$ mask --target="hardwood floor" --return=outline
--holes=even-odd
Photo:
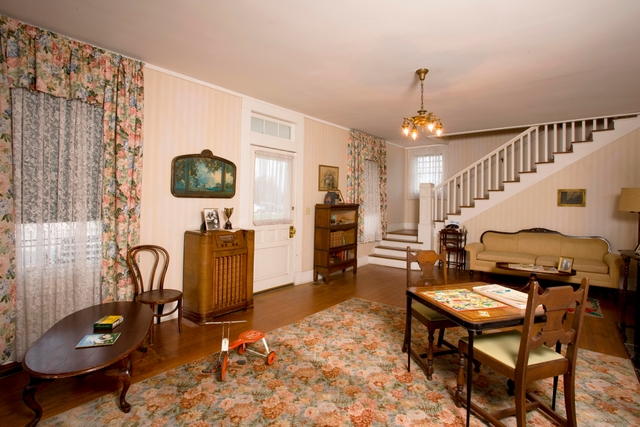
[[[373,265],[368,265],[358,269],[357,277],[348,273],[333,276],[330,284],[326,285],[322,282],[291,286],[256,294],[254,308],[247,311],[240,311],[219,317],[219,320],[246,320],[246,323],[233,324],[231,336],[233,340],[241,330],[252,328],[267,332],[354,297],[401,307],[405,305],[405,270]],[[155,344],[145,353],[135,352],[133,356],[133,382],[137,382],[219,350],[221,339],[221,327],[217,325],[199,326],[187,320],[183,321],[183,333],[178,335],[176,319],[156,325]],[[36,394],[36,400],[44,407],[43,419],[64,411],[121,388],[121,382],[97,372],[83,377],[57,380]],[[593,287],[588,295],[599,299],[604,318],[585,317],[581,348],[620,357],[628,358],[615,323],[620,321],[620,311],[613,291]],[[35,414],[22,403],[22,391],[28,382],[28,376],[21,372],[0,379],[0,388],[2,395],[0,402],[0,424],[10,426],[22,426],[30,422]],[[526,282],[527,278],[485,274],[473,276],[475,280],[492,283],[521,284]],[[469,282],[469,273],[449,270],[449,283]],[[634,307],[627,306],[627,319],[632,319]]]

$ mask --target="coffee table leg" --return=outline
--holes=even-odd
[[[129,388],[131,383],[131,379],[132,365],[131,360],[128,355],[126,358],[114,365],[115,369],[110,369],[105,371],[105,374],[109,376],[116,377],[122,381],[123,385],[122,391],[120,397],[119,407],[124,413],[128,413],[131,409],[131,405],[125,400],[127,392]]]
[[[53,381],[52,379],[44,379],[33,377],[31,377],[29,383],[23,391],[23,402],[31,409],[35,412],[35,417],[26,427],[31,427],[36,426],[39,422],[41,418],[43,412],[42,408],[35,400],[35,393],[40,390],[41,390]]]

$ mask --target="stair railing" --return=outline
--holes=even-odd
[[[608,116],[570,121],[538,124],[530,127],[487,155],[434,188],[434,194],[432,218],[436,221],[445,221],[449,215],[460,214],[462,207],[474,207],[476,200],[489,198],[490,192],[504,190],[504,183],[519,182],[521,174],[536,172],[536,164],[553,163],[555,154],[571,152],[573,143],[591,140],[593,131],[610,129],[615,118],[620,116]]]

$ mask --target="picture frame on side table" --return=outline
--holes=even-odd
[[[337,193],[336,203],[339,204],[343,204],[345,203],[344,198],[340,190],[335,190],[336,195]]]
[[[571,273],[572,269],[573,262],[573,258],[561,257],[560,257],[557,269],[558,271],[563,272]]]
[[[586,189],[558,189],[557,198],[557,207],[586,207]]]
[[[338,167],[323,165],[319,165],[319,169],[318,186],[319,191],[335,191],[338,189],[339,179],[339,169]]]
[[[640,242],[637,247],[636,246],[634,253],[635,251],[635,254],[640,256]]]
[[[220,222],[218,210],[217,208],[204,208],[203,211],[203,219],[205,226],[205,230],[209,231],[210,230],[215,230],[220,229]]]

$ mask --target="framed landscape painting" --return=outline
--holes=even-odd
[[[236,167],[234,163],[222,158],[217,157],[209,150],[205,150],[200,154],[183,155],[174,158],[172,162],[171,175],[171,193],[176,197],[223,198],[230,198],[235,195]]]

